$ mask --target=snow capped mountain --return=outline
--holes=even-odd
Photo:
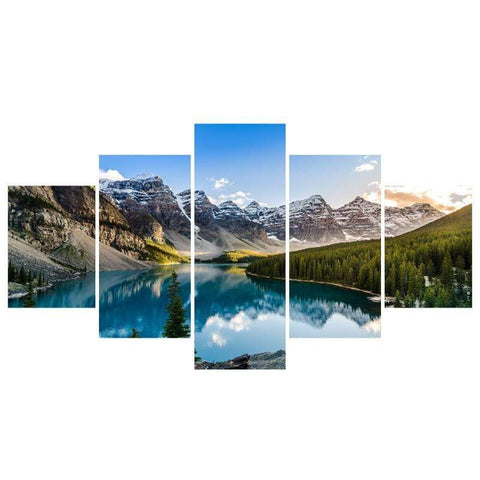
[[[445,216],[445,214],[426,203],[418,203],[405,207],[385,207],[385,236],[388,237],[397,236],[419,228],[424,225]]]
[[[341,228],[336,221],[334,215],[334,211],[321,195],[312,195],[306,199],[297,201],[291,202],[290,207],[290,237],[302,242],[303,241],[311,242],[321,244],[325,244],[343,241],[347,238]]]
[[[130,224],[139,228],[142,223],[150,223],[152,219],[159,223],[167,238],[173,238],[174,234],[179,234],[188,238],[190,234],[190,222],[189,215],[183,205],[183,199],[176,196],[160,177],[149,173],[144,173],[129,179],[113,181],[100,180],[100,191],[113,201],[115,205],[128,219]],[[158,226],[155,230],[157,240],[161,238]],[[141,234],[146,235],[142,230]]]
[[[358,195],[354,200],[335,210],[333,213],[335,220],[342,229],[347,239],[352,239],[357,240],[364,239],[379,238],[381,233],[381,204],[368,201]]]
[[[261,206],[257,201],[253,201],[246,206],[244,210],[250,220],[259,223],[264,226],[269,237],[275,240],[285,240],[285,221],[286,217],[285,210],[285,206],[283,205],[279,207],[273,207]]]
[[[244,210],[231,200],[229,200],[222,203],[218,206],[218,210],[214,211],[214,215],[215,219],[222,221],[249,221],[249,218]]]

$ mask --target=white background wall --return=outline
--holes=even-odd
[[[1,73],[0,122],[3,195],[0,221],[3,258],[6,265],[6,185],[11,184],[91,184],[96,181],[98,154],[187,154],[193,151],[193,122],[286,122],[289,154],[382,154],[384,184],[478,184],[479,130],[478,12],[473,1],[440,2],[428,1],[210,1],[3,1],[0,15]],[[480,329],[477,310],[388,311],[384,314],[382,340],[291,340],[287,346],[287,372],[195,372],[192,368],[192,340],[99,340],[96,311],[7,310],[4,294],[0,324],[0,477],[7,479],[27,479],[280,478],[372,479],[399,478],[478,478],[479,389],[478,382]],[[479,303],[479,267],[474,265],[475,304]],[[0,291],[6,293],[6,266],[1,278]],[[478,215],[475,207],[474,232],[478,241]]]

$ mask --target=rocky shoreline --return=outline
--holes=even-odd
[[[231,369],[240,369],[238,370],[249,369],[265,370],[272,369],[285,369],[285,359],[286,355],[284,350],[279,350],[275,352],[269,352],[254,354],[253,355],[245,354],[223,362],[209,362],[198,358],[195,362],[195,369],[202,370],[214,369],[218,370]]]
[[[9,282],[8,287],[8,300],[13,299],[17,299],[22,298],[26,296],[28,292],[28,285],[21,284],[14,282]],[[44,292],[48,290],[53,287],[53,284],[49,284],[41,287],[33,287],[34,294],[37,294],[39,292]]]

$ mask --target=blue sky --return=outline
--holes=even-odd
[[[272,206],[277,206],[285,203],[285,124],[196,124],[195,129],[195,189],[204,190],[208,196],[217,203],[230,199],[242,207],[254,200]]]
[[[161,177],[164,182],[176,193],[190,188],[190,155],[100,155],[100,178],[108,178],[112,180],[119,180],[123,178],[130,178],[143,173],[152,173]]]
[[[381,161],[381,155],[290,155],[290,201],[305,199],[314,194],[320,194],[333,208],[337,208],[351,201],[357,196],[361,196],[371,201],[380,202],[380,185],[381,177],[380,173]]]

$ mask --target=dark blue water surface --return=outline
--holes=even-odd
[[[177,273],[181,287],[181,294],[186,311],[188,324],[190,324],[190,264],[172,265],[161,266],[146,270],[100,272],[100,295],[99,299],[100,311],[100,337],[131,337],[133,328],[137,331],[140,338],[155,338],[163,336],[163,328],[168,317],[166,306],[168,302],[167,292],[173,268]]]
[[[380,302],[375,302],[370,299],[372,295],[357,291],[329,285],[290,281],[290,337],[376,337],[380,336],[380,323],[381,309]]]
[[[95,307],[95,272],[90,272],[72,280],[58,282],[51,288],[44,292],[40,292],[35,295],[36,308],[91,308]],[[23,307],[23,298],[17,299],[9,299],[8,306],[14,308]]]
[[[220,361],[227,360],[246,353],[250,354],[275,351],[285,348],[285,281],[262,279],[246,276],[245,266],[219,265],[207,264],[195,266],[195,347],[198,356],[207,361]]]

